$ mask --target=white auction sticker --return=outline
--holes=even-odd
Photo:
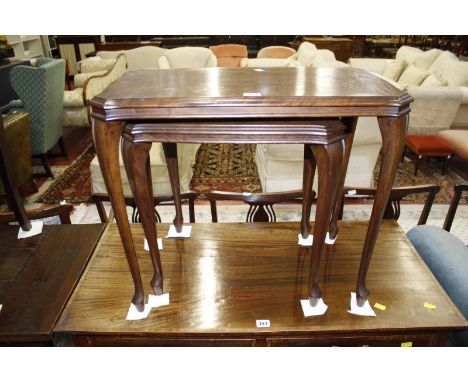
[[[256,320],[256,327],[259,328],[270,327],[270,320]]]
[[[249,92],[245,92],[244,91],[243,96],[248,97],[260,97],[261,95],[261,93]]]

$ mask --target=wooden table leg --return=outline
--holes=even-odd
[[[312,152],[311,145],[305,143],[304,148],[304,157],[303,180],[303,200],[302,207],[301,230],[302,239],[306,239],[309,235],[311,230],[310,225],[310,216],[312,201],[312,187],[315,174],[316,162]]]
[[[406,130],[408,121],[408,114],[396,118],[390,117],[378,117],[379,126],[382,136],[382,160],[378,182],[372,211],[366,236],[361,259],[356,291],[357,302],[359,306],[363,305],[367,299],[369,293],[365,285],[366,277],[371,257],[375,244],[385,209],[396,174],[405,143]]]
[[[350,117],[348,118],[343,118],[342,121],[346,126],[347,135],[344,141],[345,146],[344,151],[344,155],[339,185],[332,217],[329,228],[329,235],[330,239],[336,239],[339,229],[338,224],[338,218],[340,214],[342,206],[343,198],[342,198],[346,174],[349,162],[349,159],[354,137],[358,117]]]
[[[183,224],[183,218],[181,206],[180,190],[179,175],[178,168],[177,147],[177,143],[162,143],[163,148],[167,165],[172,191],[173,191],[174,203],[176,211],[176,215],[173,222],[177,232],[181,233]]]
[[[336,194],[338,190],[339,182],[339,172],[342,166],[344,141],[342,139],[327,145],[311,145],[312,151],[317,163],[318,171],[318,192],[317,207],[314,227],[311,264],[309,284],[309,301],[312,306],[316,306],[321,296],[321,292],[318,283],[318,275],[321,256],[325,248],[325,240],[330,220],[335,204]]]
[[[151,281],[151,286],[157,296],[163,294],[163,277],[159,249],[157,243],[157,237],[156,222],[154,210],[154,203],[151,178],[150,158],[149,154],[152,144],[150,143],[134,143],[125,137],[122,141],[122,155],[129,181],[136,204],[138,208],[142,225],[148,244],[151,259],[153,267],[153,277]]]
[[[119,142],[123,132],[124,122],[111,122],[107,123],[100,120],[92,119],[93,140],[100,167],[108,192],[119,230],[123,245],[135,288],[135,292],[132,301],[140,312],[144,310],[144,292],[132,236],[129,225],[121,180],[119,164]]]

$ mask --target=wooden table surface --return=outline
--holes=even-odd
[[[52,344],[52,330],[81,275],[105,227],[104,223],[93,225],[54,225],[44,226],[42,234],[21,240],[17,240],[18,226],[0,226],[0,302],[3,306],[0,312],[0,343],[29,343]]]
[[[300,231],[299,223],[239,223],[193,224],[191,239],[163,239],[161,258],[165,272],[165,292],[170,293],[170,305],[153,309],[146,319],[127,322],[126,317],[133,288],[117,226],[110,225],[78,286],[63,313],[55,329],[57,333],[75,334],[77,343],[83,345],[185,345],[189,344],[268,345],[353,345],[361,344],[398,345],[402,342],[411,341],[413,346],[440,344],[448,329],[466,327],[467,323],[417,254],[396,221],[384,221],[378,238],[368,276],[371,306],[377,302],[387,306],[385,311],[374,309],[378,317],[364,317],[348,314],[350,294],[354,289],[367,222],[344,221],[335,246],[328,246],[321,265],[320,282],[323,298],[329,309],[323,316],[304,317],[299,300],[308,298],[307,289],[310,248],[297,246],[297,236]],[[143,249],[143,233],[140,225],[134,224],[130,226],[134,237],[144,285],[148,285],[153,274],[148,252]],[[256,321],[260,319],[269,319],[271,328],[256,328]],[[168,224],[157,224],[160,237],[166,237]],[[434,311],[423,306],[426,301],[438,306]],[[153,293],[148,286],[145,293]]]

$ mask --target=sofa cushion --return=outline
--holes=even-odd
[[[162,48],[153,46],[144,46],[136,48],[123,51],[126,57],[127,61],[127,68],[130,70],[140,69],[144,69],[159,68],[158,62],[159,58],[167,52],[167,49]]]
[[[315,45],[309,42],[302,42],[297,51],[297,60],[301,65],[306,67],[310,66],[313,58],[317,49]]]
[[[386,66],[385,69],[382,74],[384,76],[395,81],[397,81],[405,68],[407,64],[406,61],[398,61],[396,60],[391,62],[389,61]]]
[[[427,70],[432,64],[435,60],[442,52],[442,50],[436,49],[432,49],[427,51],[414,55],[412,63],[416,66],[423,69]]]
[[[431,73],[423,69],[417,67],[413,65],[409,65],[403,72],[397,82],[402,86],[420,85],[425,78]]]
[[[240,63],[240,67],[262,68],[263,67],[287,67],[291,65],[292,60],[288,59],[278,58],[254,58],[250,59],[246,58],[243,58]]]
[[[334,54],[331,50],[323,49],[319,49],[315,51],[315,55],[310,59],[309,67],[321,67],[334,66],[329,64],[331,63],[335,63],[336,59]]]
[[[447,70],[447,66],[448,66],[450,62],[458,62],[458,57],[457,59],[456,55],[451,52],[447,51],[443,51],[434,61],[431,65],[428,70],[432,73],[436,74],[440,76],[444,79],[446,79],[445,75]]]
[[[458,87],[468,86],[468,62],[458,61],[452,61],[448,63],[443,74],[447,81],[449,86]]]
[[[430,74],[430,75],[426,77],[420,85],[422,87],[435,87],[446,86],[447,84],[447,82],[436,75],[434,74]]]
[[[398,50],[395,57],[395,60],[400,61],[405,61],[409,64],[412,64],[417,56],[423,52],[421,49],[413,47],[407,46],[401,46]]]

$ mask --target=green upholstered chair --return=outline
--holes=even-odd
[[[28,183],[30,184],[31,189],[37,192],[37,188],[32,177],[31,150],[30,146],[29,121],[28,113],[24,111],[20,111],[6,114],[3,119],[5,142],[9,157],[14,159],[11,162],[12,170],[12,175],[15,187],[19,187]],[[3,183],[0,179],[0,196],[5,195],[5,188]]]
[[[58,142],[63,154],[66,156],[62,138],[63,132],[63,104],[65,81],[65,60],[61,59],[38,58],[35,67],[24,66],[19,65],[13,68],[10,73],[10,81],[13,88],[20,97],[20,102],[14,100],[10,104],[10,108],[15,109],[22,107],[29,113],[30,124],[31,150],[33,156],[40,156],[45,169],[45,175],[49,177],[53,177],[50,167],[47,161],[47,154]]]

